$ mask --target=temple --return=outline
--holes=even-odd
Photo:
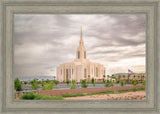
[[[102,64],[98,63],[91,62],[87,57],[87,51],[84,45],[84,42],[82,36],[82,26],[81,29],[81,33],[80,38],[79,45],[76,52],[76,57],[74,61],[66,63],[61,64],[57,67],[56,72],[56,76],[58,81],[61,82],[66,82],[68,80],[72,81],[73,80],[77,81],[75,82],[79,82],[83,79],[89,80],[93,78],[98,81],[98,80],[102,80],[103,79],[103,75],[106,75],[106,70],[104,66]]]

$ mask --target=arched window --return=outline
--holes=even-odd
[[[98,68],[96,66],[96,77],[98,77]]]
[[[84,68],[84,78],[86,78],[86,68]]]
[[[84,51],[84,57],[86,60],[86,51]]]
[[[69,78],[68,73],[68,69],[66,69],[66,77],[67,81]]]
[[[72,76],[73,74],[73,67],[72,69]]]
[[[80,51],[78,51],[78,59],[80,59]]]

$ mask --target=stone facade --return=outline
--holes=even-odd
[[[57,79],[59,82],[63,82],[69,80],[71,81],[74,80],[77,82],[79,82],[83,79],[88,79],[86,80],[90,79],[89,80],[93,78],[96,80],[100,80],[103,79],[103,75],[106,75],[106,69],[102,64],[98,63],[91,62],[88,58],[87,60],[87,51],[84,45],[84,42],[82,36],[82,27],[81,30],[81,35],[78,48],[77,49],[76,53],[76,57],[74,61],[66,63],[60,64],[61,65],[57,67],[57,70],[56,75]]]

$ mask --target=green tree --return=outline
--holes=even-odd
[[[121,86],[124,86],[124,82],[125,81],[121,80]]]
[[[105,84],[105,87],[112,87],[114,85],[112,81],[108,82]]]
[[[147,84],[146,83],[145,79],[142,84],[143,85]]]
[[[53,77],[55,81],[56,76],[53,76]]]
[[[94,87],[95,85],[95,81],[93,77],[91,81],[93,85]]]
[[[128,74],[127,78],[128,76],[128,84],[130,79],[129,80],[130,76],[130,74]]]
[[[88,82],[90,82],[90,75],[88,75]]]
[[[103,83],[105,83],[105,77],[107,76],[103,75]]]
[[[16,91],[22,91],[21,81],[17,78],[16,78],[14,82],[14,87]]]
[[[34,90],[35,90],[41,87],[38,85],[38,80],[36,79],[34,79],[30,82],[32,86],[33,91]]]
[[[134,80],[136,76],[134,74]]]
[[[81,87],[83,88],[87,88],[89,86],[86,84],[86,80],[85,79],[81,81]]]
[[[121,79],[121,75],[118,75],[119,83]]]
[[[51,81],[48,79],[47,78],[46,83],[49,83]]]
[[[43,83],[39,80],[38,83],[39,84]]]
[[[56,81],[55,79],[54,82],[57,86],[58,82],[57,79]]]
[[[133,80],[132,82],[133,86],[136,86],[138,84],[138,80]]]
[[[125,79],[125,75],[123,75],[123,79]]]
[[[70,81],[71,80],[67,80],[66,82],[68,86],[70,82]]]
[[[72,85],[70,89],[76,89],[76,81],[74,80],[72,80]]]
[[[54,82],[52,81],[48,82],[50,83],[44,82],[43,81],[42,88],[44,90],[52,90],[54,86]]]
[[[26,81],[24,81],[25,86],[28,82]]]

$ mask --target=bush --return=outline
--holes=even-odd
[[[37,95],[34,100],[63,100],[63,97],[61,96],[49,96],[43,95],[39,94],[41,95]]]
[[[76,89],[76,81],[74,79],[72,82],[72,85],[70,89]]]
[[[29,93],[22,95],[21,98],[25,100],[63,100],[63,97],[61,96],[48,96],[40,94],[41,95],[37,94],[33,93],[34,92],[29,92]]]
[[[36,98],[36,94],[32,92],[22,95],[22,99],[30,100],[29,99],[31,100]]]
[[[82,96],[86,96],[83,94],[65,94],[61,96],[66,97],[73,97]]]
[[[133,86],[136,86],[138,84],[138,80],[133,80],[132,83]]]
[[[91,81],[92,83],[93,85],[94,83],[94,79],[93,77]]]
[[[68,86],[70,82],[70,81],[71,80],[67,80],[66,82]]]
[[[112,87],[114,85],[112,81],[110,81],[110,82],[105,84],[105,87]]]
[[[122,80],[121,82],[121,86],[124,86],[124,82]]]
[[[119,81],[118,79],[116,83],[119,83]]]
[[[27,83],[27,81],[24,81],[25,86]]]
[[[146,81],[143,81],[142,85],[145,85],[146,83]]]
[[[57,86],[58,82],[57,79],[56,81],[55,79],[54,82]]]
[[[53,81],[48,82],[50,83],[43,82],[42,85],[42,89],[45,90],[52,90],[54,86],[54,85]]]
[[[89,86],[86,84],[86,80],[82,80],[81,83],[81,87],[83,88],[87,88]]]

